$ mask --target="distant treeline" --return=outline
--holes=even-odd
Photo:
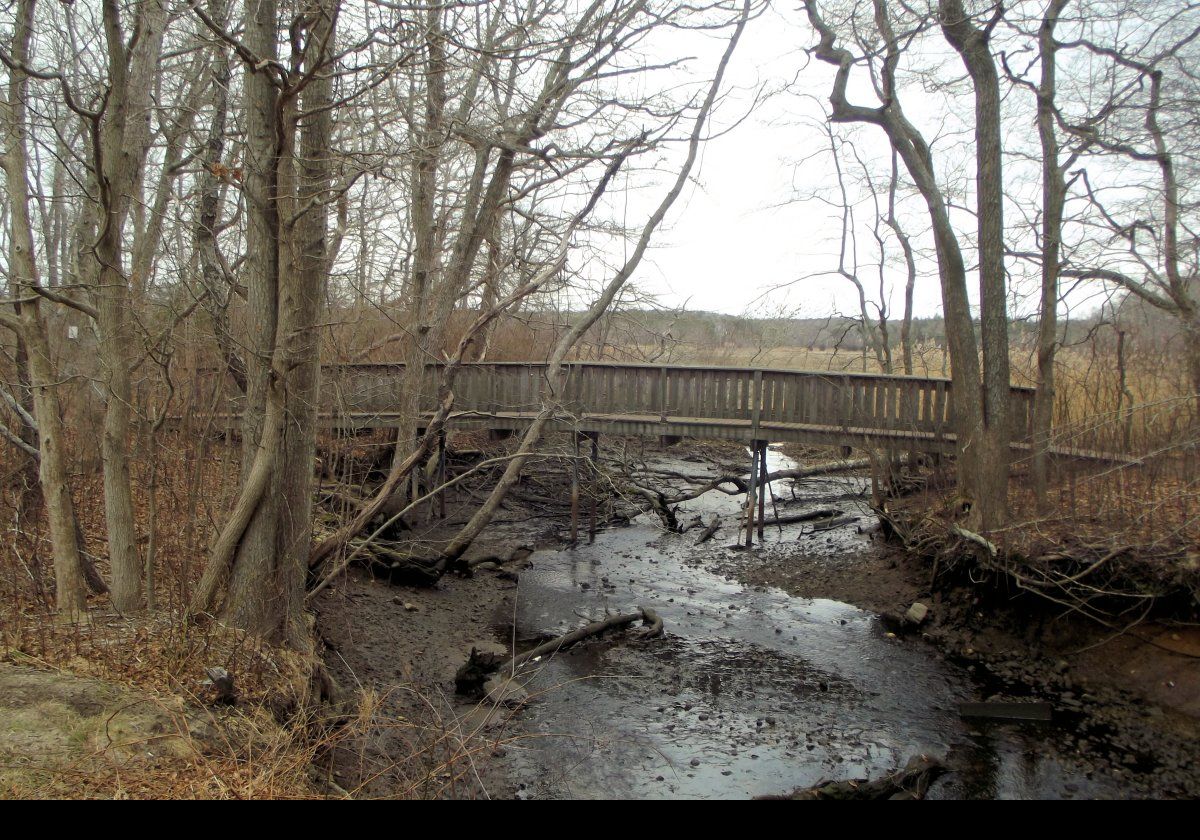
[[[865,344],[859,320],[842,316],[815,318],[775,317],[754,317],[699,311],[624,310],[607,315],[607,343],[644,346],[673,342],[692,346],[737,347],[741,348],[800,347],[821,351],[861,351]],[[944,320],[940,317],[914,318],[910,337],[917,346],[944,346]],[[1067,321],[1063,329],[1063,341],[1067,345],[1087,341],[1091,333],[1113,321],[1112,316],[1102,317],[1098,312],[1088,317]],[[1124,328],[1148,336],[1155,334],[1154,324],[1161,324],[1162,319],[1145,319],[1138,307],[1130,307],[1131,312],[1122,312],[1120,319]],[[1036,338],[1036,322],[1013,319],[1010,323],[1010,336],[1015,345]],[[899,347],[901,323],[894,321],[887,324],[890,345]]]
[[[861,354],[865,345],[859,320],[843,316],[813,317],[759,317],[708,312],[626,308],[606,314],[587,334],[576,350],[576,358],[659,361],[675,356],[677,350],[746,351],[738,356],[780,348],[801,349],[818,353]],[[1155,316],[1130,298],[1117,307],[1094,311],[1086,317],[1066,318],[1059,323],[1064,348],[1088,344],[1108,348],[1120,330],[1126,332],[1131,347],[1169,349],[1176,321]],[[500,318],[484,339],[488,349],[478,348],[479,355],[495,360],[540,359],[579,313],[531,310]],[[396,354],[395,322],[371,308],[333,309],[332,358],[385,361]],[[910,331],[914,347],[927,350],[944,348],[944,323],[941,317],[915,318]],[[1010,320],[1010,338],[1014,349],[1034,345],[1036,337],[1035,320]],[[900,346],[901,323],[894,320],[886,325],[890,345],[896,351]],[[470,320],[476,312],[464,309],[452,313],[451,321]]]

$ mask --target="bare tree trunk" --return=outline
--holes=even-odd
[[[905,375],[914,375],[914,367],[912,329],[914,294],[917,274],[914,251],[909,236],[897,218],[895,210],[899,176],[897,155],[894,149],[891,158],[891,174],[889,182],[888,203],[888,212],[885,222],[891,230],[900,244],[905,261],[906,277],[903,318],[900,331],[900,336],[903,370]]]
[[[123,268],[123,229],[135,186],[141,172],[149,140],[149,115],[151,80],[157,66],[166,14],[159,0],[150,0],[139,7],[134,36],[127,44],[116,2],[102,3],[108,61],[109,83],[105,112],[92,137],[99,192],[99,235],[94,250],[99,269],[96,294],[101,358],[105,376],[106,405],[101,446],[104,469],[105,511],[112,580],[110,586],[112,602],[117,611],[128,613],[140,610],[142,563],[137,549],[128,446],[132,416],[131,366],[133,341],[128,279]]]
[[[1011,432],[1009,420],[1011,394],[1004,242],[1001,124],[1001,105],[997,67],[990,51],[990,29],[999,19],[998,15],[983,29],[976,27],[964,9],[962,0],[940,0],[939,11],[944,35],[960,55],[973,83],[975,107],[977,249],[979,266],[982,360],[982,424],[971,520],[984,531],[1002,525],[1007,517]]]
[[[278,199],[283,189],[278,180],[281,160],[289,155],[290,133],[286,130],[280,91],[267,68],[246,65],[243,76],[246,129],[244,177],[247,223],[247,254],[243,269],[247,290],[247,389],[243,419],[243,482],[241,494],[212,553],[205,579],[229,569],[228,590],[223,615],[231,624],[266,635],[271,630],[266,601],[280,594],[272,591],[271,570],[276,547],[279,489],[277,469],[286,411],[284,385],[273,370],[278,345],[279,285],[282,256]],[[259,0],[247,6],[243,44],[261,63],[278,60],[277,35],[279,8],[276,0]],[[195,598],[215,598],[203,580]]]
[[[1056,50],[1055,30],[1060,14],[1070,0],[1051,0],[1039,30],[1041,77],[1037,90],[1037,122],[1042,158],[1042,199],[1041,294],[1037,346],[1037,378],[1033,409],[1032,480],[1037,506],[1044,513],[1048,508],[1048,469],[1050,440],[1055,394],[1054,372],[1057,343],[1057,318],[1061,241],[1066,189],[1063,170],[1059,161],[1059,144],[1056,129]]]
[[[246,172],[250,256],[248,302],[256,323],[252,334],[244,431],[247,443],[242,490],[216,542],[192,604],[193,611],[214,611],[225,579],[229,580],[221,616],[229,623],[304,650],[310,643],[303,619],[304,591],[312,533],[311,515],[319,377],[318,331],[333,248],[327,235],[332,168],[330,163],[332,78],[330,62],[338,9],[336,2],[313,2],[293,21],[293,76],[275,78],[267,64],[277,57],[278,6],[274,0],[260,0],[246,21],[244,48],[259,61],[246,65],[244,86],[248,114]]]
[[[446,102],[445,76],[447,72],[441,23],[442,7],[432,4],[425,12],[425,57],[423,119],[420,127],[419,142],[411,169],[412,202],[409,215],[413,238],[413,254],[408,339],[405,345],[401,413],[392,467],[402,464],[417,446],[417,424],[426,385],[426,366],[441,339],[445,324],[437,317],[436,293],[446,294],[440,281],[440,246],[446,231],[439,231],[437,197],[441,151],[445,141],[443,119]],[[397,493],[389,504],[403,506],[403,493]]]
[[[330,110],[333,87],[331,69],[325,65],[330,55],[337,11],[336,0],[313,0],[304,53],[304,69],[313,76],[298,99],[301,111],[299,153],[295,168],[299,181],[294,188],[296,199],[291,205],[285,239],[289,244],[287,282],[280,289],[280,341],[285,343],[284,356],[289,362],[283,378],[287,399],[287,422],[281,443],[280,482],[281,492],[275,562],[279,603],[275,605],[284,641],[298,650],[312,642],[302,620],[313,529],[312,513],[320,368],[318,327],[325,304],[327,279],[335,253],[328,236],[329,196],[333,172],[331,159],[332,121]]]
[[[985,360],[990,366],[981,377],[979,349],[968,296],[966,266],[946,199],[936,178],[932,152],[920,131],[907,119],[897,93],[896,72],[903,52],[885,0],[873,0],[874,16],[884,53],[878,81],[881,103],[877,108],[850,103],[847,94],[851,71],[857,63],[853,53],[838,44],[838,35],[822,16],[816,0],[804,0],[808,17],[821,39],[814,52],[818,59],[837,67],[831,99],[833,121],[870,123],[883,129],[924,200],[930,217],[939,269],[948,350],[953,379],[953,402],[960,492],[970,504],[973,516],[989,523],[1002,519],[1004,504],[999,498],[1000,476],[1007,489],[1008,451],[996,452],[1000,438],[1007,435],[1007,346],[1006,321],[1003,278],[1002,219],[995,190],[1000,172],[998,111],[990,110],[998,102],[998,82],[991,66],[993,90],[979,90],[988,85],[987,71],[991,54],[981,56],[973,40],[970,50],[972,77],[976,84],[977,122],[982,115],[987,123],[978,129],[980,210],[995,208],[995,219],[981,219],[981,279],[986,330]],[[943,10],[943,27],[971,25],[962,15],[949,8]],[[1004,379],[1002,405],[996,405],[996,383]],[[1001,475],[988,470],[995,466]],[[981,48],[987,53],[986,38]]]
[[[245,393],[248,387],[246,365],[237,349],[230,325],[229,306],[234,294],[234,279],[230,276],[218,247],[217,234],[221,213],[221,195],[224,145],[228,110],[228,87],[231,75],[224,49],[217,48],[212,64],[213,117],[203,156],[204,171],[200,178],[200,198],[194,234],[195,246],[200,264],[200,278],[204,289],[206,308],[212,321],[213,334],[227,371],[241,392]],[[225,15],[224,6],[215,6],[212,10],[213,19],[224,26]]]
[[[10,68],[7,93],[3,108],[6,143],[3,163],[9,200],[10,230],[10,270],[15,275],[19,299],[23,300],[18,318],[5,317],[4,323],[14,328],[23,339],[28,353],[29,379],[33,397],[34,414],[38,424],[39,479],[46,505],[55,574],[57,609],[66,616],[77,618],[87,607],[79,552],[76,540],[74,508],[70,492],[56,374],[53,365],[47,331],[37,295],[30,290],[39,283],[34,256],[34,244],[29,213],[28,158],[25,96],[27,76],[20,68]],[[19,67],[27,62],[36,0],[19,0],[14,28],[11,53]]]
[[[500,280],[501,264],[500,248],[495,227],[499,224],[497,219],[486,236],[487,255],[480,310],[485,312],[493,309],[499,296],[497,287]],[[471,356],[466,361],[483,361],[487,358],[493,335],[497,325],[494,321],[487,325],[472,346]]]

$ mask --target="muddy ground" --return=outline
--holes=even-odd
[[[617,500],[594,544],[568,550],[564,470],[547,463],[524,484],[473,552],[506,557],[520,545],[537,551],[510,564],[485,566],[472,577],[447,577],[434,589],[398,586],[357,571],[322,597],[317,609],[330,669],[344,685],[371,688],[378,700],[371,735],[338,752],[328,769],[337,785],[365,796],[578,797],[742,797],[784,792],[826,780],[875,777],[893,771],[916,753],[934,754],[952,769],[930,789],[930,798],[1178,797],[1200,794],[1197,663],[1190,629],[1143,626],[1110,642],[1092,629],[1044,612],[979,602],[971,591],[930,594],[926,567],[886,546],[872,530],[863,477],[829,476],[773,487],[780,513],[835,507],[849,520],[828,531],[801,524],[768,530],[762,546],[734,548],[734,526],[728,523],[711,542],[696,546],[697,531],[669,534],[651,514],[622,523],[631,506]],[[517,675],[531,699],[521,708],[455,697],[453,675],[472,647],[517,651],[591,620],[640,606],[654,607],[666,619],[667,637],[653,641],[626,633],[558,653]],[[664,488],[716,473],[740,452],[684,444],[665,451],[608,451]],[[1042,700],[1053,703],[1055,718],[1049,725],[962,720],[959,703],[995,699]],[[715,492],[680,506],[681,523],[720,514],[731,523],[742,498]],[[435,541],[452,532],[475,503],[463,498],[449,504],[448,519],[415,524],[412,540]],[[899,615],[917,600],[930,606],[930,616],[918,631],[906,633],[881,615]],[[773,468],[792,463],[773,450]]]

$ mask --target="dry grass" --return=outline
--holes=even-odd
[[[324,790],[314,782],[311,765],[338,740],[346,736],[329,710],[313,702],[309,690],[313,663],[293,652],[263,644],[239,632],[218,626],[192,627],[163,615],[129,620],[94,608],[82,622],[26,621],[15,626],[6,620],[0,661],[70,675],[82,685],[114,686],[132,699],[123,705],[148,704],[159,709],[160,731],[134,732],[150,741],[169,739],[172,747],[146,759],[125,739],[53,764],[0,792],[6,797],[135,798],[288,798],[320,796]],[[240,698],[236,707],[214,706],[203,682],[207,665],[224,667],[233,675]]]
[[[157,514],[149,517],[149,457],[136,459],[134,489],[139,525],[155,528],[155,573],[159,608],[153,615],[125,617],[110,613],[105,597],[91,597],[88,614],[79,623],[63,623],[53,611],[53,571],[42,508],[21,511],[13,484],[0,502],[8,539],[0,550],[0,661],[67,673],[128,689],[176,711],[179,738],[188,746],[180,753],[132,766],[87,755],[81,769],[66,766],[41,774],[35,787],[7,791],[10,796],[186,798],[312,797],[325,791],[310,778],[313,759],[331,748],[331,739],[348,737],[334,729],[332,715],[310,696],[315,661],[217,624],[199,626],[186,619],[184,606],[200,573],[213,527],[236,486],[238,447],[195,435],[165,434],[156,449]],[[102,575],[108,576],[101,476],[87,471],[74,474],[72,490],[88,551]],[[202,685],[207,667],[222,667],[233,675],[240,699],[237,707],[213,711]],[[186,719],[204,721],[202,736],[185,724]],[[151,534],[139,534],[139,546],[146,551]]]
[[[313,660],[221,625],[189,626],[165,614],[128,620],[94,607],[84,622],[25,621],[15,628],[6,621],[0,660],[115,686],[159,708],[169,727],[152,739],[170,738],[174,747],[149,760],[128,761],[128,740],[76,756],[0,783],[0,798],[178,798],[282,799],[335,797],[458,798],[478,796],[477,758],[497,748],[497,740],[483,737],[484,721],[459,721],[449,703],[427,700],[415,686],[394,686],[418,712],[398,717],[383,694],[365,687],[334,707],[313,697]],[[234,676],[238,699],[235,706],[216,705],[204,680],[207,666],[221,666]]]

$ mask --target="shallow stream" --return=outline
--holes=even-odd
[[[522,645],[576,628],[584,622],[644,605],[656,609],[667,623],[665,639],[594,643],[544,659],[529,670],[527,687],[535,699],[520,713],[530,736],[507,744],[503,760],[510,778],[523,780],[520,797],[736,798],[786,792],[825,780],[873,777],[892,772],[917,753],[934,754],[954,769],[930,790],[930,798],[1121,796],[1119,782],[1092,772],[1086,757],[1074,752],[1070,719],[1049,724],[983,723],[959,719],[957,705],[986,694],[967,673],[918,638],[891,636],[876,615],[838,601],[794,598],[779,590],[745,586],[713,571],[733,548],[741,497],[712,492],[680,507],[679,521],[720,514],[726,524],[713,540],[697,547],[699,528],[680,535],[666,532],[652,514],[599,533],[594,544],[533,554],[531,567],[520,575],[515,615],[495,630]],[[852,477],[822,477],[772,487],[787,513],[834,506],[860,519],[817,534],[809,523],[768,529],[764,543],[753,548],[765,561],[785,563],[801,544],[809,551],[826,550],[849,563],[878,549],[858,529],[871,523],[864,480]],[[688,461],[658,462],[660,468],[701,475],[704,465]],[[784,455],[771,449],[769,470],[794,466]]]

